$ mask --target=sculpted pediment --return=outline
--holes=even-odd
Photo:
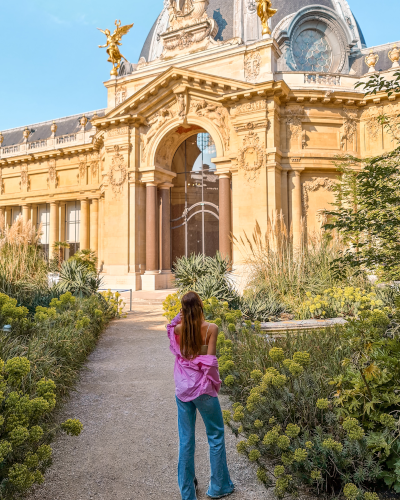
[[[150,108],[158,106],[160,101],[165,100],[169,95],[172,99],[176,95],[181,94],[180,90],[187,92],[187,88],[191,92],[198,93],[217,98],[221,98],[226,94],[232,93],[243,90],[250,89],[252,85],[243,82],[207,74],[175,68],[171,67],[133,95],[117,106],[104,116],[102,120],[131,115],[147,115]],[[184,103],[181,97],[180,100],[181,114]]]

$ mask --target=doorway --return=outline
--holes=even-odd
[[[219,180],[216,174],[216,166],[210,160],[216,156],[216,147],[209,133],[203,132],[190,137],[183,142],[175,153],[172,163],[172,170],[177,173],[171,192],[171,240],[172,262],[183,255],[188,256],[193,253],[214,256],[219,247]]]

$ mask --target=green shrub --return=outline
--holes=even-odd
[[[274,484],[276,497],[282,498],[305,485],[319,495],[332,496],[343,494],[349,498],[356,493],[358,498],[376,498],[365,490],[386,485],[400,491],[400,451],[398,443],[400,408],[400,343],[396,331],[397,314],[391,321],[383,312],[363,312],[359,321],[351,321],[343,327],[287,335],[276,339],[272,345],[267,338],[256,335],[247,324],[238,323],[232,335],[225,318],[230,314],[219,304],[210,307],[210,313],[222,318],[222,331],[218,336],[217,350],[224,387],[234,400],[233,414],[224,414],[225,423],[236,433],[248,438],[238,444],[238,450],[260,465],[256,476],[268,487]],[[271,471],[271,463],[275,468],[275,475]]]
[[[74,295],[81,297],[87,297],[97,292],[97,290],[102,286],[102,278],[94,271],[84,264],[81,263],[77,260],[69,260],[63,262],[60,268],[60,279],[54,288],[58,293],[62,294],[70,291]]]
[[[237,292],[230,277],[230,273],[231,263],[229,259],[225,259],[217,252],[215,257],[207,257],[201,254],[192,254],[188,257],[183,256],[174,262],[172,272],[173,270],[175,281],[175,285],[178,289],[180,296],[192,290],[197,292],[203,300],[209,299],[215,297],[221,300],[237,304],[239,299]]]

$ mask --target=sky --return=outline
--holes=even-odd
[[[120,19],[123,25],[135,23],[130,32],[123,38],[121,52],[131,62],[137,62],[146,37],[163,6],[163,0],[69,0],[65,1],[49,0],[0,0],[0,31],[3,40],[0,58],[0,131],[106,107],[106,90],[103,84],[109,77],[110,66],[105,50],[97,47],[105,43],[105,36],[95,28],[113,28],[115,19]],[[382,0],[377,4],[376,0],[347,0],[363,31],[368,47],[400,40],[399,18],[400,12],[400,0]],[[274,7],[279,8],[279,0],[273,0]]]

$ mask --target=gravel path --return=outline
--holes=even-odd
[[[127,318],[112,322],[89,358],[75,392],[63,408],[60,419],[79,418],[85,427],[79,438],[59,436],[53,447],[53,464],[47,473],[45,483],[31,494],[29,500],[162,500],[180,500],[176,477],[178,445],[176,405],[174,399],[173,368],[173,356],[169,352],[164,320],[160,305],[135,306],[135,312],[129,313]],[[248,460],[236,453],[236,438],[228,431],[226,435],[228,462],[232,478],[236,486],[236,492],[230,496],[231,500],[264,500],[273,498],[272,491],[267,491],[257,482],[254,470]],[[198,499],[205,500],[209,475],[208,448],[203,422],[199,417],[197,423],[196,471],[200,488]],[[222,406],[228,406],[228,399],[221,397]]]

